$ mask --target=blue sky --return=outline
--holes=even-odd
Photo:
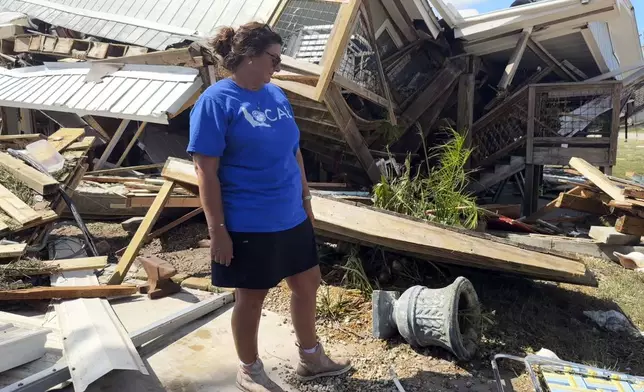
[[[459,9],[475,9],[480,13],[488,12],[508,7],[515,0],[447,0],[455,5]],[[637,21],[640,32],[640,40],[644,45],[644,0],[631,0],[631,2],[635,8]]]

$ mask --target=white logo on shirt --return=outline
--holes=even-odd
[[[290,119],[294,118],[293,117],[286,108],[277,108],[276,115],[274,113],[275,111],[271,109],[266,109],[265,111],[255,110],[250,113],[246,107],[247,103],[243,103],[240,107],[240,111],[243,113],[245,120],[249,122],[254,128],[259,127],[271,127],[270,122],[274,122],[280,120],[285,117]]]

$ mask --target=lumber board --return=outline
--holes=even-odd
[[[120,183],[124,184],[128,182],[132,183],[136,182],[137,183],[145,183],[145,180],[141,178],[133,177],[106,176],[89,175],[85,174],[83,178],[84,181],[88,181],[102,183]]]
[[[53,178],[28,165],[22,161],[4,152],[0,152],[0,166],[15,178],[42,195],[48,195],[58,191],[58,182]]]
[[[557,208],[561,208],[598,215],[606,215],[610,214],[610,208],[599,199],[590,197],[585,197],[577,195],[573,195],[565,193],[561,193],[557,199],[555,205]]]
[[[129,153],[136,143],[139,138],[143,133],[148,123],[146,122],[142,122],[138,128],[136,132],[128,144],[126,148],[119,159],[116,164],[117,168],[118,166],[119,168],[124,161]]]
[[[527,47],[528,41],[532,33],[533,28],[529,27],[523,31],[513,52],[504,70],[502,77],[497,86],[499,90],[505,90],[512,82]]]
[[[167,208],[197,208],[201,207],[201,203],[198,197],[174,196],[169,197],[164,207]],[[141,193],[129,196],[127,202],[127,207],[131,208],[144,207],[150,207],[154,204],[156,195]]]
[[[354,205],[350,203],[313,196],[312,204],[316,219],[315,224],[316,230],[344,237],[350,241],[385,247],[392,250],[415,255],[436,261],[516,274],[543,279],[595,286],[595,281],[582,263],[559,256],[516,247],[516,245],[489,235],[466,231],[422,221],[392,213]],[[174,158],[167,161],[162,174],[167,179],[178,182],[182,186],[186,185],[193,186],[197,184],[197,177],[191,162]]]
[[[570,159],[569,164],[582,175],[589,180],[607,194],[617,201],[623,202],[627,201],[625,196],[624,196],[621,188],[616,185],[599,170],[581,158],[574,157]]]
[[[617,219],[615,226],[615,228],[619,233],[633,235],[642,237],[644,234],[644,219],[625,215]]]
[[[84,270],[96,270],[105,268],[107,266],[108,258],[107,256],[99,256],[97,257],[92,257],[80,258],[57,260],[49,261],[45,261],[45,264],[54,266],[58,267],[58,272],[66,272]]]
[[[26,250],[27,244],[10,244],[6,245],[0,245],[0,258],[11,258],[20,257],[24,254]]]
[[[0,208],[12,218],[21,224],[24,225],[41,219],[40,214],[35,211],[28,205],[12,193],[7,188],[0,184]]]
[[[136,294],[138,290],[136,286],[127,286],[115,285],[113,286],[80,286],[58,287],[38,287],[26,289],[0,291],[0,300],[39,300],[59,298],[64,299],[91,298],[97,298],[123,296]]]
[[[91,136],[87,136],[80,140],[69,145],[66,149],[66,151],[72,151],[77,150],[84,151],[88,150],[94,145],[96,138],[97,137]]]
[[[88,172],[87,175],[92,175],[109,174],[130,171],[134,171],[154,169],[158,169],[163,167],[166,163],[154,163],[156,164],[138,165],[137,166],[121,167],[98,170]]]
[[[121,283],[125,277],[128,271],[138,254],[152,228],[156,222],[170,196],[175,185],[175,181],[166,181],[147,212],[143,222],[140,225],[120,260],[113,275],[107,284],[113,285],[117,285]],[[195,180],[196,182],[196,173]]]
[[[631,198],[644,199],[644,188],[638,188],[628,187],[622,191],[625,197]]]
[[[203,208],[199,207],[168,224],[149,234],[147,238],[148,241],[158,237],[175,227],[181,224],[202,213],[203,213]]]
[[[48,141],[58,152],[62,152],[64,150],[70,145],[85,135],[85,132],[83,128],[61,128],[50,136],[48,137]]]

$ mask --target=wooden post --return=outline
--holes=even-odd
[[[506,90],[509,85],[511,85],[513,79],[519,66],[526,48],[533,29],[532,27],[523,30],[516,47],[505,68],[504,73],[498,85],[498,90]]]
[[[369,150],[365,140],[358,128],[351,114],[345,106],[344,99],[339,89],[334,85],[330,85],[327,90],[325,95],[324,100],[330,113],[333,117],[345,140],[357,157],[361,165],[367,174],[373,184],[380,182],[381,174]]]
[[[459,79],[457,111],[457,132],[458,132],[466,136],[465,148],[471,148],[474,108],[475,82],[476,71],[474,63],[474,59],[471,56],[468,60],[468,73],[461,75]]]
[[[125,277],[128,271],[146,240],[152,228],[156,222],[160,214],[170,197],[175,185],[175,181],[165,181],[145,216],[143,221],[140,225],[125,251],[118,264],[114,273],[107,284],[114,285],[121,284]]]
[[[616,162],[618,143],[619,130],[620,126],[621,102],[621,98],[623,85],[619,83],[614,85],[612,95],[612,111],[610,140],[609,167],[606,169],[612,171],[612,167]],[[606,174],[611,174],[607,172]]]
[[[536,89],[534,86],[530,86],[528,90],[528,112],[526,138],[526,167],[524,199],[523,203],[522,214],[524,216],[531,216],[537,209],[535,196],[538,191],[538,187],[534,187],[537,179],[537,167],[533,164],[534,154],[534,133],[535,125],[536,103]]]
[[[116,164],[117,167],[121,166],[121,165],[129,153],[136,143],[139,137],[141,136],[147,125],[147,122],[142,122],[131,140],[123,153]]]
[[[27,134],[36,133],[34,127],[32,113],[33,112],[29,109],[20,108],[19,111],[20,120],[19,121],[19,126],[20,134]]]
[[[124,133],[127,127],[131,120],[124,119],[119,126],[114,135],[106,147],[103,153],[98,162],[94,168],[94,170],[100,170],[107,161],[109,157],[114,149],[116,145]]]
[[[325,97],[325,94],[333,78],[333,76],[345,53],[345,50],[355,23],[362,0],[348,0],[341,5],[339,13],[334,24],[334,27],[331,33],[322,58],[322,64],[323,69],[317,84],[315,88],[314,99],[319,102]]]

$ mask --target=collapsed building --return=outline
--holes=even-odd
[[[164,162],[170,156],[185,157],[188,110],[203,88],[224,76],[203,43],[220,25],[238,25],[253,20],[265,21],[284,37],[283,69],[273,80],[288,93],[298,122],[309,177],[315,181],[345,181],[368,186],[379,181],[388,166],[400,164],[408,156],[419,159],[423,149],[440,142],[442,127],[450,127],[467,135],[467,145],[473,149],[470,166],[476,170],[469,190],[493,199],[508,182],[517,185],[524,197],[524,216],[534,212],[544,165],[566,165],[571,157],[580,157],[609,173],[616,160],[618,134],[623,115],[635,115],[644,105],[627,105],[641,100],[644,63],[633,6],[629,0],[553,0],[534,2],[484,14],[462,13],[443,0],[380,0],[374,1],[270,0],[223,1],[113,0],[90,2],[79,0],[0,0],[0,10],[10,12],[14,19],[0,27],[1,60],[8,69],[0,72],[0,103],[4,133],[51,133],[57,126],[84,127],[106,145],[97,149],[95,170],[116,165]]]

